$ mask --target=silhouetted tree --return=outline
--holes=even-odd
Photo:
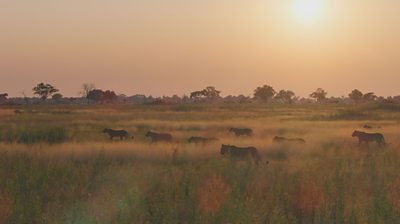
[[[265,101],[263,102],[268,102],[276,93],[276,91],[272,87],[268,85],[265,85],[261,87],[257,87],[254,91],[254,98],[260,100]]]
[[[349,94],[349,98],[354,101],[356,102],[354,103],[359,103],[363,98],[363,93],[357,89],[355,89]]]
[[[50,96],[55,93],[59,91],[58,89],[57,89],[53,86],[49,84],[39,83],[38,85],[33,88],[34,94],[34,95],[38,95],[43,101],[47,99]]]
[[[7,100],[8,94],[6,93],[2,93],[4,94],[0,94],[0,104],[3,104],[7,102]]]
[[[193,91],[195,92],[191,92],[190,97],[190,99],[198,100],[199,99],[203,96],[203,91]]]
[[[182,103],[186,103],[190,102],[190,97],[186,96],[188,95],[183,95],[182,99]]]
[[[373,92],[369,92],[369,93],[364,94],[363,99],[366,101],[374,101],[378,98],[377,97]]]
[[[200,91],[195,91],[190,94],[190,98],[195,100],[197,101],[201,99],[212,100],[220,97],[220,91],[216,90],[216,88],[212,86],[209,86],[204,89]]]
[[[81,96],[86,97],[88,96],[89,92],[95,89],[96,89],[95,84],[91,83],[83,83],[81,87],[81,91],[79,93]]]
[[[112,102],[113,102],[116,100],[117,96],[114,91],[112,91],[108,90],[104,91],[100,89],[94,89],[89,92],[86,98],[93,101],[97,103]]]
[[[110,102],[114,102],[116,100],[117,96],[115,92],[114,91],[106,90],[104,93],[104,95],[105,101]]]
[[[59,93],[57,93],[52,96],[52,100],[53,100],[57,103],[59,103],[63,97],[63,95]]]
[[[220,96],[221,91],[220,93],[220,91],[216,90],[216,88],[212,86],[210,86],[206,87],[203,91],[203,94],[206,98],[211,99],[219,98]]]
[[[281,90],[276,94],[275,99],[280,100],[281,100],[286,103],[292,103],[293,101],[294,96],[295,98],[295,93],[293,91],[287,90]]]
[[[381,103],[389,103],[387,104],[393,103],[393,101],[391,97],[386,97],[386,98],[382,96],[378,96],[375,100],[376,102]]]
[[[318,88],[317,90],[310,94],[310,97],[316,99],[318,103],[319,102],[322,102],[326,100],[327,92],[321,88]]]
[[[94,90],[89,91],[86,97],[89,100],[91,100],[97,103],[104,102],[105,98],[104,97],[104,92],[102,90],[98,89],[94,89]]]

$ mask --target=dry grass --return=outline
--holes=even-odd
[[[299,181],[294,197],[294,206],[298,209],[300,213],[309,215],[316,213],[317,210],[321,208],[324,203],[325,199],[325,194],[323,186],[320,180],[314,177],[306,176],[307,177],[302,177]]]
[[[201,212],[207,215],[213,215],[217,213],[222,207],[226,201],[231,191],[229,184],[219,175],[214,175],[207,178],[198,187],[197,193],[198,207]]]
[[[237,106],[222,105],[198,106],[153,106],[61,107],[39,106],[31,108],[18,108],[27,111],[20,115],[11,113],[15,108],[1,109],[0,146],[0,223],[133,223],[195,223],[367,223],[392,223],[400,218],[399,185],[398,171],[400,167],[399,118],[398,112],[374,110],[382,120],[371,119],[367,116],[362,119],[332,120],[332,116],[346,109],[328,105],[307,107],[301,106],[261,106],[257,105]],[[219,154],[220,144],[231,144],[239,146],[255,146],[269,163],[258,167],[245,161],[234,163]],[[368,147],[359,147],[351,134],[356,128],[361,130],[364,123],[382,127],[367,131],[383,133],[388,143],[387,148],[380,148],[372,144]],[[135,136],[135,140],[111,141],[100,131],[105,127],[126,129]],[[174,143],[150,144],[143,134],[150,129],[174,135]],[[231,127],[251,127],[255,134],[251,137],[237,137],[226,131]],[[277,135],[289,137],[304,138],[307,144],[286,143],[282,144],[273,143],[272,138]],[[188,144],[186,139],[192,136],[218,137],[218,141],[208,144]],[[65,132],[57,143],[49,144],[44,135],[61,127]],[[30,142],[21,141],[17,136],[25,136]]]
[[[8,194],[0,191],[0,223],[4,223],[7,221],[13,210],[13,201],[12,197]]]

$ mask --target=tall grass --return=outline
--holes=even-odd
[[[0,146],[0,223],[396,223],[400,216],[400,177],[398,173],[400,166],[399,142],[396,137],[399,130],[395,120],[375,120],[373,124],[379,124],[388,142],[387,148],[380,148],[372,144],[368,147],[358,147],[356,139],[351,138],[351,132],[370,120],[343,121],[305,120],[304,113],[311,117],[317,114],[333,114],[339,108],[310,108],[297,108],[300,112],[293,112],[294,108],[275,108],[255,107],[236,111],[228,106],[224,108],[191,109],[187,112],[168,106],[161,110],[152,111],[149,106],[142,108],[76,108],[68,113],[48,113],[44,117],[40,113],[16,115],[5,113],[0,117],[4,125],[0,128],[2,142]],[[233,161],[219,154],[219,148],[222,143],[258,147],[264,162],[258,167],[251,161]],[[128,129],[137,138],[127,141],[110,141],[101,132],[102,127],[118,127]],[[172,132],[175,142],[168,144],[152,144],[142,135],[148,129]],[[184,140],[191,135],[217,136],[219,140],[215,143],[204,145],[190,145]],[[254,129],[255,135],[250,138],[238,138],[227,132],[227,127],[246,126]],[[274,144],[271,140],[276,135],[306,138],[306,144]],[[381,117],[392,118],[398,115],[382,111]],[[66,108],[49,108],[65,112]],[[140,112],[146,113],[146,118],[140,117]],[[276,111],[283,111],[283,116]]]
[[[4,133],[2,133],[1,138],[3,141],[11,143],[15,142],[20,143],[30,144],[39,143],[49,143],[51,144],[64,142],[64,141],[68,140],[66,129],[62,127],[53,127],[51,128],[41,128],[37,129],[33,128],[19,128],[16,130],[8,130]]]
[[[118,156],[110,157],[101,152],[91,154],[91,158],[76,156],[49,159],[27,153],[1,154],[1,184],[2,194],[1,207],[6,209],[7,223],[133,223],[177,223],[181,222],[192,223],[355,223],[392,223],[399,219],[398,199],[398,176],[399,160],[392,157],[399,155],[389,151],[365,155],[361,153],[349,154],[343,151],[322,161],[315,161],[305,158],[299,162],[289,160],[272,162],[267,166],[257,166],[246,162],[232,163],[229,159],[215,158],[204,160],[189,160],[175,164],[171,159],[157,160],[119,160]]]

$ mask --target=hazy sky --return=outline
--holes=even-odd
[[[157,95],[186,94],[209,85],[215,86],[222,91],[223,95],[236,94],[250,95],[257,86],[268,84],[277,89],[289,89],[304,97],[319,86],[326,89],[331,96],[347,95],[354,87],[364,91],[372,91],[379,95],[400,95],[400,0],[171,0],[0,0],[0,92],[6,92],[13,96],[21,96],[23,91],[29,96],[35,83],[48,82],[59,88],[65,96],[76,96],[83,82],[94,82],[98,88],[109,89],[129,95],[139,93]]]

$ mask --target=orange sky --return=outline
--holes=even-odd
[[[65,96],[76,96],[83,82],[94,82],[98,88],[109,89],[129,95],[139,93],[155,95],[187,94],[210,84],[223,91],[223,95],[236,94],[250,95],[257,86],[268,84],[277,89],[290,89],[303,97],[319,87],[326,89],[331,96],[347,95],[354,87],[364,91],[372,91],[379,95],[400,95],[400,0],[313,0],[321,2],[320,16],[309,24],[302,23],[293,13],[294,0],[204,0],[198,1],[176,0],[44,0],[1,0],[0,5],[0,92],[6,92],[13,96],[21,96],[23,91],[30,96],[33,85],[39,82],[46,82],[56,85]]]

